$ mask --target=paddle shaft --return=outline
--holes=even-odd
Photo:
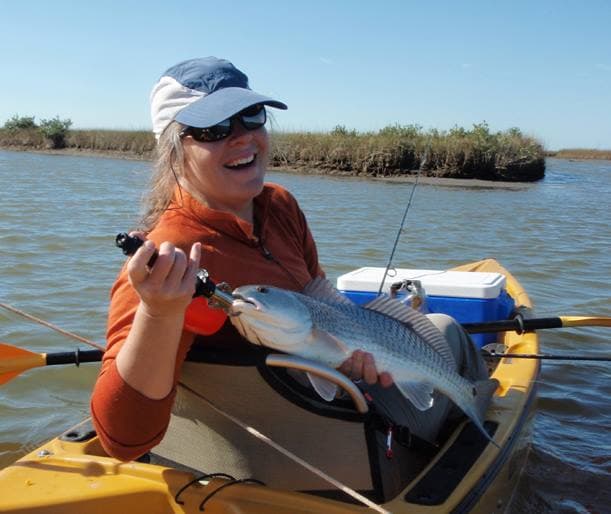
[[[518,315],[515,319],[476,323],[468,323],[462,324],[463,329],[469,333],[492,333],[508,331],[515,331],[520,333],[543,329],[561,328],[583,326],[602,326],[611,327],[611,318],[607,317],[581,316],[570,316],[526,319]]]
[[[88,350],[82,351],[77,349],[76,351],[70,352],[61,352],[46,354],[46,365],[52,365],[75,364],[78,366],[81,363],[98,362],[102,360],[103,352],[99,350]]]
[[[516,331],[520,332],[531,331],[539,329],[560,328],[563,326],[561,318],[555,318],[515,319],[476,323],[466,323],[462,324],[463,329],[469,333],[492,333],[508,331]]]

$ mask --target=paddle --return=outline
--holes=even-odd
[[[0,343],[0,385],[10,381],[24,371],[37,367],[53,365],[74,364],[78,365],[85,362],[97,362],[101,360],[103,352],[99,350],[88,350],[84,351],[78,350],[72,352],[42,353],[36,353],[20,348],[2,343]]]
[[[44,353],[40,354],[6,344],[0,342],[0,385],[4,384],[28,369],[52,365],[74,364],[78,365],[85,362],[97,362],[101,360],[104,351],[98,350],[78,350],[71,352]],[[562,316],[551,318],[539,318],[527,319],[519,318],[489,322],[462,324],[463,328],[470,333],[476,333],[512,331],[522,332],[543,329],[588,326],[600,326],[611,327],[611,317],[575,316]],[[535,354],[500,354],[490,354],[501,359],[503,356],[521,358],[560,360],[592,360],[609,361],[608,357],[559,356]]]
[[[528,319],[520,317],[508,320],[502,320],[478,323],[466,323],[461,326],[469,333],[491,333],[509,331],[515,331],[519,333],[543,329],[575,327],[582,326],[602,326],[611,327],[611,317],[577,316],[560,316],[562,317],[539,318]]]

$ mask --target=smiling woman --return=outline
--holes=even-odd
[[[247,76],[227,61],[209,57],[179,63],[165,72],[150,94],[153,130],[158,141],[158,156],[141,228],[148,239],[124,267],[113,287],[108,323],[107,348],[91,404],[94,423],[104,448],[109,454],[125,460],[139,457],[161,441],[169,423],[178,381],[187,379],[181,369],[189,348],[221,351],[229,361],[244,358],[250,348],[220,310],[210,309],[203,299],[192,301],[196,271],[204,265],[215,281],[225,280],[237,286],[263,281],[281,288],[300,291],[313,279],[324,274],[319,264],[316,247],[304,216],[293,196],[280,186],[264,183],[269,150],[266,107],[286,109],[286,104],[250,90]],[[346,362],[347,375],[376,383],[378,378],[373,360],[362,352]],[[155,250],[158,254],[154,264],[148,265]]]

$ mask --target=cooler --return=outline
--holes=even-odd
[[[419,269],[391,269],[386,277],[382,292],[388,294],[392,284],[406,280],[416,280],[420,281],[426,293],[429,312],[448,314],[461,323],[473,323],[508,319],[514,308],[514,302],[505,290],[505,278],[502,274],[486,272],[468,272]],[[385,269],[374,267],[363,267],[338,277],[337,282],[337,289],[354,302],[361,305],[373,300],[377,295]],[[473,340],[481,347],[496,340],[496,334],[472,334]],[[399,293],[399,299],[403,296]]]

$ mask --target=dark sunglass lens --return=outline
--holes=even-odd
[[[264,107],[260,105],[258,105],[244,110],[240,113],[242,122],[245,128],[249,130],[253,130],[258,128],[264,125],[266,121],[266,111]]]
[[[225,120],[220,123],[211,127],[203,128],[189,127],[183,130],[182,136],[189,135],[194,139],[200,142],[214,142],[227,137],[231,131],[231,124],[230,120]]]
[[[215,141],[226,137],[230,134],[231,130],[231,120],[227,119],[211,127],[205,129],[203,130],[207,131],[211,141]]]

